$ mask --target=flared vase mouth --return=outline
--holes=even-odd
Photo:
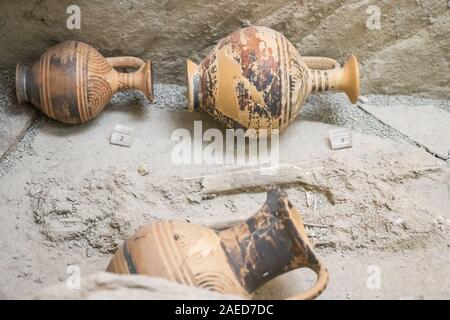
[[[290,221],[292,223],[294,235],[296,237],[300,237],[303,241],[305,245],[309,245],[309,242],[305,227],[300,213],[293,205],[288,198],[284,190],[279,189],[275,187],[268,190],[266,204],[270,206],[273,206],[275,202],[274,199],[276,199],[278,208],[275,210],[272,209],[271,212],[276,212],[280,213],[284,220]]]
[[[146,77],[145,75],[146,81],[146,94],[145,92],[146,97],[149,102],[152,102],[154,98],[154,74],[153,65],[151,60],[147,60],[146,67]]]
[[[28,98],[26,92],[26,76],[28,68],[29,67],[23,64],[19,63],[16,66],[16,77],[15,81],[16,85],[16,94],[18,101],[19,104],[23,104],[27,102]]]
[[[189,111],[190,112],[194,112],[193,111],[198,109],[198,103],[195,102],[195,93],[196,87],[198,84],[198,68],[200,67],[189,59],[187,59],[186,62],[187,85],[187,107]]]
[[[344,74],[345,88],[345,92],[349,99],[352,104],[354,104],[357,102],[360,92],[360,79],[358,62],[356,56],[352,53],[347,60],[344,66]]]

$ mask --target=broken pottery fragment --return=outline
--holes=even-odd
[[[260,135],[270,134],[273,129],[283,130],[294,120],[301,110],[302,105],[310,93],[332,90],[345,92],[352,103],[356,103],[359,95],[359,78],[358,63],[355,56],[351,54],[343,68],[335,59],[320,57],[302,57],[294,46],[281,34],[267,27],[251,26],[236,31],[220,41],[199,65],[187,59],[188,95],[188,109],[192,111],[201,109],[230,128],[256,129]]]
[[[153,98],[152,61],[144,61],[136,57],[119,57],[105,58],[94,48],[84,43],[76,41],[67,41],[50,48],[36,61],[30,65],[18,64],[16,68],[16,91],[19,103],[29,102],[48,116],[61,122],[73,124],[84,123],[96,117],[108,103],[113,95],[118,91],[132,89],[141,91],[150,102]],[[129,73],[117,71],[113,68],[131,68],[137,70]]]
[[[328,272],[312,251],[300,214],[292,205],[284,191],[274,188],[268,191],[266,202],[254,216],[229,228],[218,231],[197,225],[179,221],[161,221],[145,226],[127,240],[110,261],[107,271],[122,274],[140,274],[157,277],[161,277],[187,285],[204,288],[224,294],[234,294],[248,298],[258,288],[271,279],[290,270],[306,267],[312,269],[317,275],[316,283],[307,291],[292,297],[292,299],[314,299],[324,291],[328,282]]]

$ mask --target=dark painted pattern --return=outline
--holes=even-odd
[[[122,248],[123,256],[124,258],[130,274],[137,274],[137,272],[135,264],[131,255],[128,250],[128,245],[127,241],[125,241]]]
[[[318,271],[319,262],[309,246],[299,233],[290,216],[293,207],[284,192],[277,189],[270,189],[267,194],[267,200],[261,209],[253,216],[234,228],[222,231],[218,234],[222,239],[222,246],[237,277],[248,292],[252,292],[269,280],[281,274],[294,269],[306,266]]]
[[[269,129],[279,128],[283,130],[298,114],[302,105],[308,94],[308,72],[306,66],[296,48],[281,34],[267,28],[250,26],[234,32],[220,42],[201,63],[199,72],[201,84],[197,93],[194,97],[201,101],[201,108],[218,121],[223,121],[227,127],[235,127],[239,123],[241,127],[258,129],[265,128]],[[233,82],[237,105],[217,105],[215,100],[220,89],[217,78],[217,54],[223,54],[234,60],[241,70],[240,76],[229,80]],[[239,114],[233,120],[222,114]],[[262,98],[253,96],[255,90]],[[218,72],[228,72],[224,68]],[[236,111],[229,108],[236,108]]]
[[[230,35],[228,42],[232,48],[237,54],[239,58],[237,62],[241,64],[242,72],[243,76],[251,82],[255,86],[258,91],[263,92],[263,97],[266,105],[270,112],[272,117],[279,117],[282,109],[282,92],[280,76],[281,76],[280,62],[273,56],[273,48],[267,47],[265,41],[261,37],[256,27],[249,27],[242,30],[246,39],[245,43],[242,43],[240,32],[235,32]],[[252,106],[250,103],[246,102],[239,107],[249,110]],[[258,114],[263,108],[261,106],[252,110]],[[226,40],[223,44],[222,45],[226,44]]]

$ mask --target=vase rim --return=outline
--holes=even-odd
[[[18,101],[19,104],[23,104],[28,101],[28,98],[26,92],[26,73],[28,69],[28,66],[21,63],[16,64],[16,75],[15,79],[16,89],[16,94]]]

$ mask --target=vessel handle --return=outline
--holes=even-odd
[[[119,90],[135,89],[141,91],[146,97],[149,101],[153,101],[153,79],[152,77],[153,73],[151,60],[145,61],[139,58],[130,56],[124,56],[120,57],[110,57],[106,58],[107,62],[109,63],[112,68],[131,68],[136,69],[136,71],[127,73],[128,72],[120,72],[116,70],[118,73],[118,86]]]
[[[293,296],[288,298],[287,300],[310,300],[314,299],[320,295],[326,288],[329,280],[329,275],[326,267],[320,262],[313,267],[308,267],[316,273],[317,277],[315,284],[311,288],[304,292]]]
[[[338,61],[334,59],[326,57],[314,56],[306,56],[302,57],[303,60],[309,69],[320,70],[327,70],[338,69],[341,67]]]
[[[142,68],[145,66],[145,61],[137,57],[129,56],[124,56],[120,57],[110,57],[106,58],[107,62],[114,68],[132,68],[139,69],[134,72],[137,72]]]

